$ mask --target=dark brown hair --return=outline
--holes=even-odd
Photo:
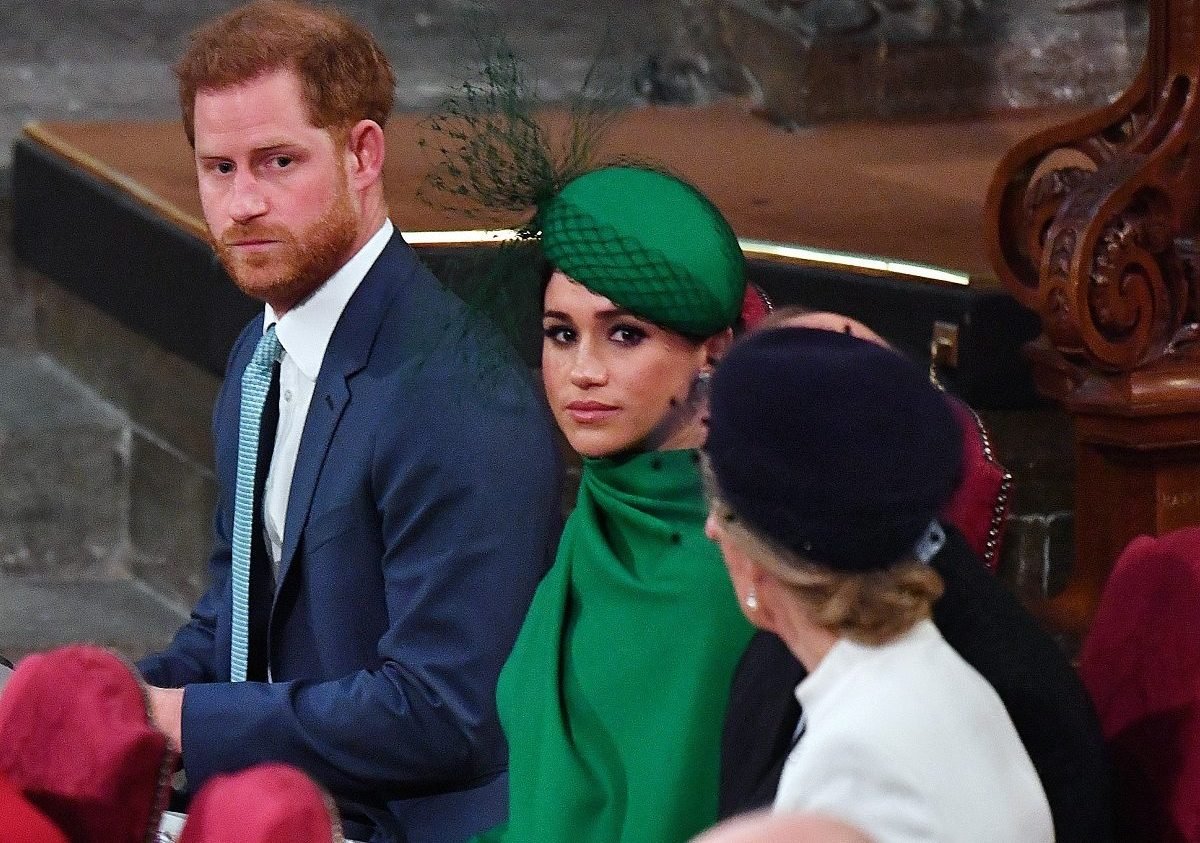
[[[345,130],[363,118],[384,125],[393,105],[394,76],[388,60],[371,34],[337,10],[309,6],[290,0],[255,0],[207,23],[192,34],[187,51],[175,66],[184,128],[190,144],[194,145],[194,106],[197,93],[238,85],[279,70],[290,70],[298,76],[312,125],[322,128]]]

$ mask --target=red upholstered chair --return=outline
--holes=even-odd
[[[994,574],[999,564],[1005,521],[1010,506],[1012,479],[1006,468],[996,460],[988,432],[979,417],[965,404],[947,393],[947,397],[962,432],[963,452],[962,481],[942,513],[943,520],[955,526],[975,552]]]
[[[157,827],[167,799],[174,760],[165,736],[150,723],[144,686],[130,665],[111,652],[90,645],[73,645],[22,659],[0,697],[0,775],[4,776],[73,843],[145,843]],[[5,840],[3,822],[0,818],[0,840]]]
[[[1080,672],[1095,704],[1113,758],[1119,841],[1200,841],[1200,528],[1185,528],[1157,538],[1139,536],[1122,553],[1107,582],[1081,654]]]
[[[281,763],[267,763],[237,773],[217,776],[205,783],[191,803],[179,843],[339,843],[343,840],[339,818],[331,798],[300,770]]]
[[[68,843],[66,836],[59,830],[23,796],[19,789],[4,776],[0,776],[0,839],[8,843]]]
[[[752,283],[747,283],[744,293],[737,332],[752,330],[761,324],[773,310],[773,305],[768,295],[759,287]]]

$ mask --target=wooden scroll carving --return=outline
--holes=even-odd
[[[1086,625],[1109,568],[1124,545],[1138,533],[1157,533],[1200,521],[1200,344],[1195,343],[1200,269],[1195,243],[1200,217],[1200,0],[1150,0],[1147,54],[1133,85],[1113,104],[1066,125],[1040,133],[1017,145],[1001,162],[991,184],[985,214],[986,236],[997,275],[1018,301],[1040,314],[1044,332],[1027,350],[1040,390],[1065,404],[1076,425],[1076,560],[1067,590],[1044,609],[1051,624],[1079,633]]]

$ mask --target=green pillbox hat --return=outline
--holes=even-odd
[[[731,227],[713,204],[698,189],[668,174],[635,167],[606,167],[578,176],[540,207],[536,224],[540,228],[543,250],[550,263],[577,282],[644,318],[688,336],[707,337],[732,325],[740,312],[745,288],[743,255]]]

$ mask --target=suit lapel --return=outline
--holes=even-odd
[[[289,496],[276,596],[285,581],[309,518],[316,487],[339,422],[352,397],[349,380],[365,367],[391,297],[395,294],[397,272],[409,250],[397,233],[389,242],[346,305],[330,340],[315,385],[299,448]]]

